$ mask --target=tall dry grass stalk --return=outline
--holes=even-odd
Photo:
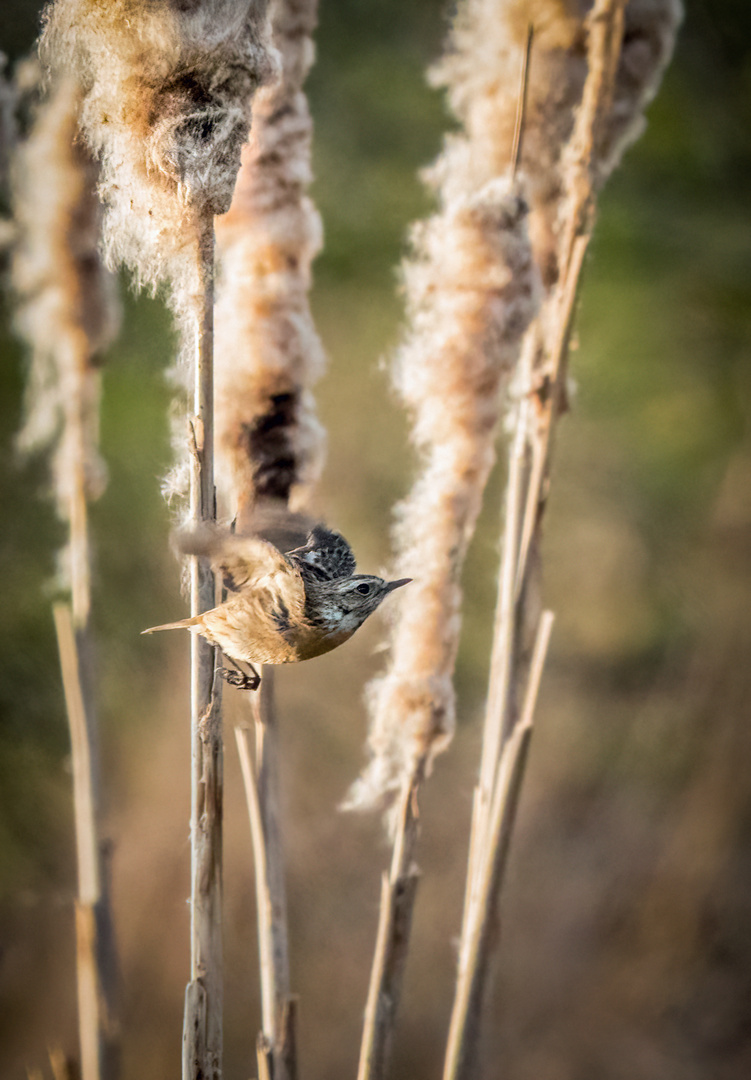
[[[412,416],[412,439],[421,454],[422,469],[408,498],[398,507],[395,533],[397,574],[414,578],[409,597],[400,598],[392,629],[388,670],[369,687],[372,722],[369,737],[371,761],[349,796],[348,807],[359,808],[377,803],[390,792],[401,789],[392,866],[383,886],[378,941],[371,976],[358,1080],[380,1080],[386,1073],[417,878],[412,860],[417,836],[416,794],[434,755],[449,743],[455,724],[453,674],[460,634],[461,574],[495,453],[507,385],[517,363],[523,337],[538,308],[541,288],[527,227],[528,207],[514,172],[514,134],[526,62],[525,38],[515,55],[505,56],[507,73],[513,70],[515,91],[510,103],[499,96],[499,56],[485,52],[467,69],[458,60],[453,105],[464,131],[447,139],[442,153],[428,175],[440,203],[435,215],[412,231],[412,252],[403,269],[407,300],[408,331],[394,366],[394,385]],[[460,94],[470,73],[475,97]],[[507,131],[502,121],[510,107],[512,122]]]
[[[676,0],[631,3],[624,18],[624,0],[597,0],[588,14],[574,3],[468,0],[458,12],[445,57],[433,74],[444,87],[464,130],[451,138],[429,175],[439,196],[439,213],[413,232],[413,256],[405,267],[408,333],[395,365],[395,384],[413,417],[413,437],[425,464],[412,492],[399,509],[395,533],[397,572],[417,579],[400,603],[391,637],[391,656],[386,673],[371,686],[370,762],[348,805],[369,805],[398,788],[410,802],[433,755],[449,742],[454,722],[453,670],[458,642],[461,568],[492,462],[505,391],[512,385],[510,454],[501,568],[480,776],[475,798],[457,988],[446,1059],[445,1080],[475,1076],[483,1005],[495,931],[497,906],[529,744],[533,712],[553,620],[539,605],[539,529],[548,487],[550,438],[554,420],[565,407],[566,357],[579,275],[592,226],[596,191],[642,126],[641,111],[654,92],[670,53],[679,17]],[[393,869],[384,892],[360,1064],[360,1080],[384,1075],[393,1016],[390,968],[405,948],[393,903],[405,883]],[[518,66],[531,29],[534,46],[520,110]],[[415,829],[403,812],[397,822],[394,859]],[[513,146],[518,160],[518,181],[508,179]],[[520,146],[515,131],[520,111],[526,118]]]
[[[275,0],[270,9],[273,41],[281,57],[281,80],[260,92],[254,106],[254,121],[230,211],[216,222],[219,262],[216,418],[219,492],[238,533],[260,533],[286,551],[304,541],[308,520],[298,511],[306,509],[323,460],[324,434],[315,414],[311,388],[323,370],[324,356],[309,307],[311,263],[321,244],[320,218],[306,191],[312,177],[310,157],[312,126],[303,84],[313,59],[312,34],[316,24],[317,0]],[[236,729],[250,815],[256,882],[263,1028],[258,1041],[258,1068],[279,1080],[296,1077],[295,1000],[290,993],[283,844],[279,800],[279,740],[271,669],[265,670],[259,698],[249,700],[255,733],[253,753],[247,728]]]
[[[192,393],[190,432],[185,456],[190,482],[190,516],[194,524],[213,519],[215,505],[213,471],[213,347],[214,215],[228,211],[250,122],[250,104],[257,87],[270,78],[276,68],[267,42],[266,0],[200,0],[188,5],[170,1],[156,5],[137,0],[115,0],[105,5],[89,0],[56,0],[47,10],[41,50],[52,69],[73,70],[84,90],[81,117],[83,134],[100,161],[106,250],[111,261],[128,264],[140,285],[165,285],[178,325]],[[214,650],[199,638],[191,646],[191,978],[187,988],[183,1046],[183,1077],[220,1077],[222,1056],[221,868],[222,748],[219,683]],[[194,559],[190,566],[191,611],[194,615],[215,603],[214,577],[205,561]]]
[[[73,78],[56,81],[47,99],[39,106],[29,137],[19,145],[13,168],[13,211],[18,240],[13,254],[12,277],[17,301],[16,326],[31,348],[25,422],[17,443],[24,453],[46,448],[51,454],[51,483],[58,515],[68,526],[67,542],[60,554],[60,585],[70,596],[70,603],[56,603],[54,611],[71,739],[78,877],[76,912],[78,1000],[81,1068],[83,1080],[116,1080],[120,1056],[115,947],[100,818],[97,730],[90,633],[91,573],[88,502],[102,493],[106,473],[98,452],[99,392],[98,357],[114,335],[119,317],[113,284],[98,255],[100,212],[96,193],[97,167],[77,137],[81,91]],[[25,66],[27,82],[33,65]]]
[[[541,523],[550,483],[550,449],[555,422],[566,408],[567,354],[580,275],[593,225],[597,192],[627,146],[644,126],[640,111],[653,95],[671,51],[681,11],[672,0],[624,5],[623,0],[597,0],[581,24],[586,43],[586,78],[568,139],[556,154],[559,189],[557,214],[551,219],[548,206],[540,208],[546,222],[555,221],[546,253],[547,289],[541,313],[529,333],[519,376],[519,396],[512,411],[514,431],[509,462],[505,531],[479,783],[475,795],[457,985],[447,1047],[444,1080],[466,1080],[477,1072],[482,1017],[498,920],[498,902],[527,750],[533,709],[552,618],[547,612],[537,620]],[[529,626],[538,627],[530,661]],[[578,85],[578,74],[572,69],[572,85]],[[566,96],[566,85],[558,85],[557,92]]]

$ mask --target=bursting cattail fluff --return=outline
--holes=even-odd
[[[312,126],[303,84],[313,59],[312,33],[316,19],[316,0],[276,0],[271,9],[273,39],[282,59],[282,76],[278,83],[260,92],[254,105],[254,121],[230,211],[216,222],[220,273],[217,304],[216,391],[217,469],[220,490],[229,498],[233,512],[249,510],[251,500],[269,500],[299,508],[320,472],[325,435],[316,417],[311,389],[324,367],[324,353],[313,323],[308,300],[311,262],[321,246],[321,220],[306,191],[312,177],[310,160]]]
[[[78,137],[79,88],[73,80],[65,79],[53,86],[49,99],[39,107],[32,131],[18,149],[13,168],[13,208],[18,237],[12,264],[12,278],[17,300],[15,324],[31,350],[24,425],[17,442],[24,453],[52,446],[51,481],[60,518],[71,525],[70,545],[63,553],[63,585],[72,589],[76,616],[88,609],[88,558],[85,523],[85,503],[102,492],[106,473],[98,451],[99,405],[98,355],[108,345],[117,329],[118,309],[113,280],[99,258],[100,208],[96,193],[97,167]]]
[[[435,81],[448,86],[450,102],[465,131],[447,138],[442,154],[425,176],[438,193],[439,212],[412,231],[412,253],[404,265],[408,328],[394,365],[394,385],[412,416],[412,438],[422,457],[422,469],[409,496],[398,509],[395,530],[396,566],[400,574],[414,578],[407,597],[401,597],[391,634],[389,667],[369,688],[371,761],[350,793],[346,806],[357,808],[375,804],[450,741],[455,721],[453,674],[460,632],[461,572],[493,460],[505,389],[517,362],[524,334],[537,312],[542,287],[528,231],[528,207],[519,185],[511,179],[511,160],[521,64],[528,21],[514,6],[486,0],[470,0],[458,15],[446,58],[436,70]]]
[[[506,171],[512,152],[520,90],[519,71],[530,25],[535,29],[528,76],[527,107],[519,166],[525,180],[525,196],[530,207],[529,228],[536,259],[546,285],[557,280],[556,243],[559,228],[558,205],[562,189],[561,152],[571,132],[587,71],[584,21],[587,5],[579,0],[468,0],[459,7],[444,58],[435,66],[431,76],[434,85],[445,87],[451,107],[466,129],[469,139],[448,140],[448,152],[439,163],[445,195],[475,189],[479,178],[489,179]]]
[[[250,104],[255,89],[274,75],[274,61],[266,42],[265,0],[196,0],[188,5],[172,0],[152,4],[139,0],[56,0],[48,9],[41,47],[44,59],[52,69],[72,70],[84,88],[81,123],[86,140],[101,162],[100,190],[105,207],[105,247],[111,262],[123,262],[134,270],[138,281],[152,287],[169,280],[175,311],[188,314],[198,286],[193,222],[196,214],[219,214],[229,208],[241,154],[250,126]]]
[[[537,309],[540,284],[526,228],[527,208],[514,183],[504,176],[485,183],[478,191],[452,195],[437,215],[413,230],[413,254],[404,269],[410,330],[395,363],[394,382],[413,419],[412,437],[423,458],[423,468],[409,496],[398,509],[395,536],[399,573],[414,578],[408,597],[401,602],[391,636],[389,669],[369,687],[372,720],[369,740],[372,760],[350,795],[348,806],[368,806],[401,783],[417,764],[447,744],[454,727],[453,671],[458,647],[461,597],[460,580],[464,557],[476,523],[487,478],[495,458],[495,442],[503,406],[503,390],[517,360],[523,336]]]
[[[617,166],[625,150],[642,135],[646,122],[642,114],[657,92],[664,72],[671,58],[683,12],[680,0],[629,0],[625,8],[623,42],[617,71],[612,104],[600,142],[599,183],[602,184]]]
[[[251,119],[251,102],[256,89],[275,75],[276,59],[268,43],[266,0],[163,0],[157,4],[138,0],[57,0],[48,8],[40,52],[51,70],[72,70],[84,88],[81,116],[82,133],[101,163],[100,193],[104,204],[104,248],[110,264],[124,263],[134,271],[136,283],[153,289],[164,282],[177,322],[183,356],[192,355],[192,333],[200,319],[204,297],[202,240],[213,215],[224,213],[229,207]],[[173,439],[177,462],[163,484],[168,497],[185,493],[188,469],[183,421],[175,418]],[[177,386],[191,384],[186,363],[173,372]]]

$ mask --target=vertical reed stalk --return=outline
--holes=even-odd
[[[24,450],[49,449],[51,485],[60,519],[68,524],[67,542],[60,553],[61,583],[71,600],[53,607],[71,741],[75,831],[78,867],[78,895],[76,903],[78,1010],[82,1080],[115,1080],[119,1071],[119,1036],[116,1001],[117,972],[106,868],[101,840],[95,704],[90,634],[91,582],[88,501],[103,491],[104,469],[98,454],[99,372],[95,357],[110,343],[117,327],[117,307],[112,287],[97,251],[101,222],[96,190],[98,169],[79,140],[80,86],[74,78],[54,79],[46,100],[38,107],[29,136],[18,144],[12,171],[12,201],[18,232],[11,273],[17,300],[16,327],[31,347],[25,421],[17,443]]]
[[[222,863],[223,759],[221,716],[221,679],[214,648],[195,634],[191,639],[191,976],[186,992],[183,1038],[183,1080],[220,1080],[222,1069],[222,1019],[223,997],[222,951]],[[212,215],[205,213],[198,222],[202,301],[196,316],[194,414],[191,421],[190,513],[195,526],[215,519],[213,463],[213,334],[214,244]],[[199,614],[215,604],[214,578],[206,559],[193,556],[190,569],[191,615]]]
[[[460,948],[457,987],[451,1017],[443,1076],[445,1080],[468,1080],[477,1073],[482,1014],[489,969],[498,935],[497,910],[528,754],[534,711],[553,621],[552,612],[544,612],[540,620],[521,718],[504,743],[491,796],[486,813],[476,812],[473,816],[473,834],[470,841],[471,858],[467,879],[467,893]],[[476,806],[484,806],[483,789],[479,784],[475,794]]]
[[[387,1074],[404,970],[408,951],[412,918],[419,876],[414,856],[419,831],[418,792],[424,775],[425,759],[418,764],[411,778],[405,783],[401,797],[390,872],[382,877],[379,922],[364,1021],[357,1080],[383,1080]]]
[[[88,627],[76,623],[68,604],[58,604],[53,608],[70,734],[75,813],[74,817],[78,866],[78,896],[76,904],[77,972],[80,1057],[82,1080],[116,1080],[120,1070],[120,1043],[117,1013],[117,969],[106,867],[98,830],[99,813],[97,783],[96,726],[87,663],[89,648]]]
[[[228,505],[238,533],[258,534],[286,551],[304,542],[310,522],[292,511],[306,507],[323,463],[324,433],[316,415],[312,389],[326,361],[309,306],[312,261],[321,245],[321,222],[307,191],[312,178],[311,157],[312,124],[303,85],[314,56],[312,38],[317,16],[317,0],[273,0],[269,7],[273,39],[281,60],[281,78],[259,94],[254,104],[254,120],[229,212],[217,220],[218,257],[222,272],[217,305],[217,476],[221,505]],[[259,1074],[270,1072],[276,1080],[296,1077],[295,1000],[290,996],[283,844],[279,789],[279,732],[271,668],[265,669],[259,695],[248,695],[255,732],[254,760],[244,731],[237,734],[250,813],[256,884],[263,1029],[256,1046]]]
[[[593,223],[598,135],[611,109],[623,33],[623,0],[597,0],[588,18],[588,72],[569,144],[561,156],[565,166],[563,207],[567,210],[556,255],[560,276],[547,301],[547,319],[540,319],[528,332],[509,461],[502,569],[491,659],[491,671],[479,786],[476,790],[457,982],[444,1069],[444,1080],[470,1080],[477,1068],[483,1007],[497,926],[497,910],[531,730],[533,712],[552,625],[552,615],[546,611],[539,620],[520,719],[516,714],[524,668],[522,654],[532,546],[537,543],[547,491],[551,441],[555,422],[565,409],[566,360],[580,273]]]
[[[255,755],[251,752],[248,728],[237,726],[235,731],[250,821],[256,891],[262,1012],[261,1059],[268,1062],[271,1073],[277,1080],[297,1080],[296,1037],[296,1001],[290,994],[286,906],[281,837],[278,780],[278,728],[274,710],[273,677],[268,667],[263,676],[260,693],[250,699],[255,731]]]

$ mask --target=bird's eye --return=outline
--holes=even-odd
[[[371,586],[367,583],[362,583],[357,586],[357,590],[360,594],[366,595],[371,591]]]

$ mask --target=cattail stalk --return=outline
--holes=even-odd
[[[99,803],[96,714],[92,672],[90,549],[87,501],[101,493],[105,473],[97,452],[99,376],[95,357],[113,337],[118,318],[113,289],[97,253],[100,217],[95,190],[97,168],[77,139],[81,92],[74,79],[57,80],[38,111],[30,137],[19,146],[14,167],[13,204],[18,237],[13,263],[13,279],[18,302],[16,323],[32,350],[25,425],[19,437],[19,447],[26,452],[44,446],[52,448],[51,476],[59,517],[68,523],[68,541],[60,556],[61,582],[71,601],[54,605],[54,614],[71,742],[75,832],[78,863],[78,895],[76,903],[77,972],[80,1056],[82,1080],[115,1080],[119,1073],[120,1047],[117,1008],[117,967]]]
[[[416,839],[415,809],[418,789],[434,754],[448,744],[454,727],[453,669],[458,645],[461,600],[460,577],[492,462],[506,383],[515,366],[524,333],[538,307],[539,281],[526,228],[527,208],[515,178],[517,113],[523,115],[528,49],[521,49],[522,86],[518,86],[509,141],[498,139],[497,71],[491,63],[480,73],[479,84],[490,105],[482,117],[458,107],[467,132],[449,141],[431,173],[441,203],[437,214],[414,232],[414,255],[404,268],[411,326],[396,367],[396,385],[413,414],[413,438],[423,455],[423,471],[400,511],[396,535],[398,572],[416,578],[393,627],[389,670],[372,687],[371,763],[350,796],[349,806],[369,805],[401,782],[403,803],[396,824],[392,870],[383,887],[379,931],[372,971],[360,1061],[359,1080],[382,1080],[386,1073],[417,880],[412,858]]]
[[[651,98],[670,51],[680,12],[672,0],[652,6],[651,61],[638,90],[622,72],[631,68],[629,37],[624,36],[625,0],[597,0],[587,18],[587,77],[569,141],[554,154],[561,178],[559,224],[547,254],[557,268],[557,280],[549,286],[541,314],[529,332],[519,378],[520,396],[516,406],[509,465],[503,557],[491,663],[491,673],[479,783],[475,793],[457,985],[444,1069],[444,1080],[466,1080],[476,1074],[483,1008],[498,917],[497,910],[540,676],[552,624],[550,612],[541,615],[530,663],[525,664],[523,636],[533,608],[539,561],[540,528],[549,484],[550,450],[555,422],[567,407],[565,389],[568,349],[580,276],[594,221],[596,193],[639,123],[641,107]],[[517,707],[526,671],[527,691],[521,710]],[[632,22],[644,17],[637,4],[632,4]],[[619,133],[618,150],[614,149],[614,130]]]
[[[387,1074],[404,970],[408,951],[419,873],[414,858],[418,837],[418,822],[417,796],[423,775],[421,769],[405,784],[400,803],[390,870],[382,879],[379,921],[365,1013],[357,1080],[383,1080]]]
[[[324,357],[309,307],[311,263],[321,244],[321,220],[306,191],[312,177],[310,158],[312,126],[303,85],[313,57],[312,37],[317,15],[317,0],[275,0],[270,9],[273,39],[281,57],[281,79],[258,94],[250,138],[242,153],[242,165],[230,211],[216,222],[220,277],[217,308],[217,477],[221,504],[236,522],[236,532],[259,533],[286,551],[304,541],[309,522],[295,511],[306,507],[323,461],[324,433],[316,418],[311,388],[323,370]],[[259,1073],[270,1072],[276,1080],[294,1080],[297,1072],[295,1027],[296,1005],[290,991],[279,772],[279,733],[271,671],[264,670],[259,698],[250,699],[256,738],[256,753],[251,756],[245,732],[237,732],[250,815],[256,879],[263,1030],[257,1044]]]
[[[222,951],[222,862],[223,750],[221,714],[221,677],[214,648],[198,635],[191,635],[191,979],[186,988],[183,1039],[183,1080],[196,1080],[200,1077],[221,1077],[222,1061],[223,966]],[[214,243],[212,215],[204,214],[197,224],[202,300],[196,314],[194,412],[190,422],[191,438],[190,509],[192,523],[197,527],[215,518],[213,452],[213,349]],[[215,606],[215,578],[205,557],[190,558],[190,594],[191,616]]]
[[[272,76],[275,67],[266,40],[266,0],[198,0],[190,5],[149,4],[118,0],[102,5],[83,0],[56,0],[47,10],[43,46],[48,63],[57,70],[71,68],[83,85],[82,131],[100,160],[106,248],[110,260],[130,265],[138,283],[155,288],[164,281],[181,336],[182,354],[192,371],[193,404],[188,445],[191,520],[197,524],[215,518],[213,467],[213,217],[228,210],[250,122],[250,104],[257,87]],[[195,637],[191,651],[191,978],[187,988],[183,1043],[183,1080],[219,1080],[222,1066],[221,874],[222,750],[219,684],[213,649]],[[191,611],[194,615],[215,603],[213,578],[206,564],[195,558],[190,567]]]
[[[249,731],[244,725],[236,727],[235,732],[250,820],[256,892],[262,1013],[262,1026],[258,1046],[263,1048],[263,1059],[268,1060],[274,1076],[297,1080],[296,1034],[296,999],[290,995],[287,932],[286,894],[284,885],[278,787],[278,731],[274,707],[272,670],[266,669],[259,694],[251,699],[255,738],[255,753],[251,753]]]
[[[540,412],[533,425],[530,405],[522,399],[517,407],[509,468],[503,556],[479,783],[475,798],[457,983],[446,1054],[444,1080],[467,1080],[476,1072],[482,1020],[497,909],[531,726],[516,718],[516,706],[523,669],[521,631],[525,624],[530,535],[524,518],[531,504],[536,510],[535,528],[539,527],[541,481],[546,467],[552,419],[560,413],[562,404],[558,381],[564,369],[575,297],[586,244],[578,241],[591,233],[594,203],[592,184],[586,182],[594,155],[594,133],[598,118],[606,115],[611,101],[619,54],[612,42],[622,40],[623,0],[597,0],[589,18],[588,75],[567,156],[573,162],[563,203],[571,214],[564,221],[557,261],[563,277],[548,302],[558,316],[549,334],[550,348],[541,347],[529,364],[531,351],[537,349],[540,331],[534,326],[527,344],[527,376],[543,366],[548,377]],[[544,615],[537,633],[537,644],[529,686],[535,693],[550,627]],[[526,479],[526,491],[519,490]]]

